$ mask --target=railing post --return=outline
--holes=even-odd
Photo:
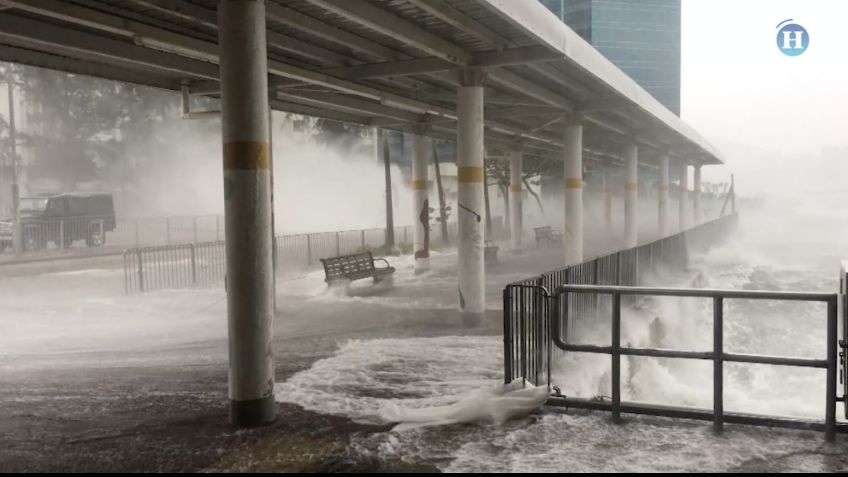
[[[510,286],[506,286],[503,292],[503,314],[504,320],[503,324],[504,332],[504,383],[508,384],[513,380],[512,343],[512,316]]]
[[[716,295],[713,299],[713,317],[714,321],[713,325],[714,355],[714,376],[713,417],[714,431],[721,432],[723,428],[723,325],[723,297]]]
[[[618,286],[622,286],[622,253],[620,250],[616,255],[616,269],[617,281],[616,285]]]
[[[599,269],[601,264],[600,259],[597,258],[593,260],[593,270],[592,285],[599,285]],[[598,316],[598,293],[592,293],[592,300],[593,314],[597,322]]]
[[[192,283],[197,284],[196,256],[196,247],[194,242],[190,246],[190,258],[192,278]]]
[[[142,258],[142,251],[139,247],[136,252],[137,252],[137,257],[138,267],[137,272],[139,285],[138,286],[140,292],[145,292],[144,279],[144,274]]]
[[[311,234],[306,233],[307,249],[307,266],[311,265],[312,263],[312,258],[311,260],[312,255]]]
[[[837,312],[837,298],[834,296],[827,301],[827,347],[826,400],[826,413],[825,422],[826,432],[825,436],[827,441],[833,441],[835,437],[836,427],[836,402],[837,356],[837,329],[838,325]]]
[[[59,238],[58,236],[60,250],[64,250],[65,248],[65,221],[61,220],[59,224]]]
[[[129,296],[129,286],[130,281],[129,276],[130,276],[129,267],[129,260],[127,250],[124,250],[123,257],[124,272],[125,290],[125,294]]]
[[[620,342],[621,320],[621,295],[617,292],[612,294],[612,350],[611,355],[612,361],[611,365],[612,409],[612,415],[613,421],[617,423],[621,421],[620,412],[621,414],[620,393]]]
[[[337,231],[335,235],[336,235],[336,256],[340,256],[341,255],[340,246],[340,232]]]
[[[559,297],[561,296],[555,294],[552,300],[548,301],[548,307],[546,317],[547,329],[545,335],[546,338],[547,370],[546,382],[549,392],[552,388],[552,365],[553,343],[552,333],[555,328],[553,321],[555,319],[559,320],[561,311]]]

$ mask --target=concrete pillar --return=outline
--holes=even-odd
[[[583,187],[582,174],[583,170],[582,161],[582,125],[577,124],[566,126],[564,133],[564,157],[565,189],[564,252],[565,264],[569,265],[582,262],[583,258]]]
[[[420,273],[430,269],[429,251],[430,241],[430,222],[429,205],[428,150],[425,136],[416,133],[413,138],[412,177],[413,203],[413,232],[414,266],[415,273]]]
[[[20,257],[23,249],[21,220],[19,211],[20,203],[19,172],[17,162],[16,139],[14,84],[11,74],[8,79],[7,89],[8,95],[9,129],[11,166],[11,192],[13,236],[13,250],[16,257]]]
[[[625,221],[624,248],[631,248],[637,246],[638,242],[638,147],[635,145],[630,145],[625,148]]]
[[[669,233],[668,219],[669,219],[668,207],[669,199],[669,157],[664,153],[659,160],[659,172],[660,180],[658,188],[658,216],[659,234],[661,238],[667,236]]]
[[[385,244],[385,250],[392,252],[396,249],[395,242],[393,212],[393,193],[391,175],[389,136],[389,130],[382,130],[383,152],[384,173],[385,187],[386,215]]]
[[[484,243],[482,218],[484,203],[483,191],[484,173],[484,134],[482,70],[476,69],[461,70],[458,97],[457,151],[458,207],[458,291],[461,311],[468,313],[479,314],[485,312],[485,288]]]
[[[693,200],[694,221],[694,225],[699,225],[702,219],[701,208],[701,166],[697,164],[694,168]]]
[[[735,189],[735,183],[734,176],[735,175],[731,174],[731,180],[730,191],[732,192],[730,198],[731,196],[731,213],[735,214],[736,212],[736,203],[735,198],[736,200]]]
[[[523,152],[519,149],[511,150],[510,165],[510,186],[509,190],[510,224],[511,250],[520,250],[523,232],[522,227],[522,204],[523,182],[522,178],[523,158]]]
[[[604,209],[604,222],[607,233],[610,233],[612,229],[612,187],[610,179],[610,172],[609,167],[604,166],[602,174],[602,186]]]
[[[682,165],[679,180],[679,230],[681,231],[685,230],[689,227],[687,210],[688,208],[688,165]]]
[[[224,178],[228,325],[229,347],[229,384],[230,416],[233,423],[240,426],[253,426],[272,422],[275,417],[274,387],[275,379],[271,345],[273,316],[273,286],[271,220],[271,179],[270,175],[265,4],[260,0],[221,0],[218,9]]]

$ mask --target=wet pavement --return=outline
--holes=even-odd
[[[223,290],[218,287],[123,296],[121,261],[111,257],[51,264],[39,263],[0,268],[0,300],[14,319],[0,319],[0,472],[252,471],[350,472],[378,471],[393,472],[442,470],[456,457],[385,451],[393,441],[385,426],[357,424],[346,417],[311,411],[293,403],[277,403],[278,419],[273,425],[241,431],[228,424],[226,322]],[[274,345],[277,383],[282,383],[324,359],[333,357],[344,343],[360,340],[469,336],[498,341],[502,334],[500,302],[503,285],[559,266],[560,250],[530,250],[518,255],[501,251],[500,261],[488,268],[486,289],[489,311],[482,318],[468,321],[456,309],[455,253],[434,252],[432,271],[416,276],[409,257],[389,258],[398,271],[391,286],[362,281],[345,288],[328,289],[320,271],[298,272],[279,277]],[[786,449],[785,461],[747,456],[728,470],[794,470],[809,464],[809,455],[815,456],[813,470],[846,470],[845,445],[821,448],[818,444]],[[459,448],[467,444],[468,435],[487,432],[459,426],[429,438]],[[573,433],[601,429],[590,418],[553,425]],[[494,442],[512,437],[482,435],[493,444],[473,451],[481,457],[516,444]],[[656,437],[673,425],[648,419],[644,424],[665,447],[675,444]],[[588,254],[601,253],[615,246],[614,240],[589,242]],[[596,444],[598,454],[614,445],[605,435]],[[536,424],[556,421],[556,415],[531,416]],[[577,470],[555,464],[550,470]],[[539,443],[529,442],[524,448],[531,452]],[[522,432],[521,424],[506,433]],[[561,440],[553,433],[547,443]],[[644,440],[645,435],[637,433],[632,439]],[[664,452],[647,446],[646,452]],[[479,463],[464,470],[481,468]]]
[[[349,449],[351,435],[384,431],[380,426],[361,426],[343,418],[316,414],[291,404],[278,404],[278,421],[271,426],[242,431],[227,424],[227,364],[223,291],[217,288],[157,292],[145,296],[123,297],[121,261],[110,257],[83,260],[21,264],[0,269],[0,294],[17,321],[0,322],[0,377],[0,468],[4,472],[33,471],[184,471],[203,470],[372,471],[433,470],[432,466],[361,456]],[[500,291],[505,283],[546,270],[559,256],[558,249],[513,255],[501,251],[501,261],[489,267],[487,290],[491,310],[481,319],[467,320],[455,309],[454,253],[434,253],[432,271],[415,277],[409,257],[389,258],[398,269],[392,286],[376,285],[365,279],[345,289],[327,289],[321,272],[298,272],[279,278],[274,347],[278,383],[334,353],[343,341],[360,339],[501,334]],[[172,323],[188,316],[194,321],[184,326]]]

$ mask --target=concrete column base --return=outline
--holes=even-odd
[[[275,421],[276,411],[276,402],[273,394],[264,398],[254,400],[242,401],[230,400],[230,422],[234,425],[241,427],[256,427],[270,424]]]

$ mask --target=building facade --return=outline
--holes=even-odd
[[[553,13],[675,114],[680,116],[681,40],[681,0],[539,0]]]

